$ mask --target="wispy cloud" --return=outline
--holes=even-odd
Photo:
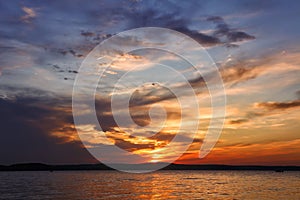
[[[292,108],[297,107],[299,107],[300,105],[300,100],[293,100],[295,101],[283,102],[267,102],[255,103],[255,107],[262,108],[266,108],[268,110],[283,110]]]
[[[237,30],[239,29],[230,28],[230,26],[226,23],[222,17],[218,16],[211,16],[213,17],[208,17],[207,20],[210,21],[214,22],[216,25],[216,29],[213,34],[216,37],[221,37],[225,36],[226,38],[227,39],[223,42],[229,47],[233,47],[232,45],[234,45],[235,48],[237,46],[233,44],[232,44],[232,43],[255,39],[255,36],[249,34],[243,31]]]
[[[37,12],[33,9],[35,8],[23,7],[22,8],[22,9],[25,14],[26,15],[24,15],[20,18],[21,20],[22,21],[26,23],[31,23],[33,19],[37,17]]]

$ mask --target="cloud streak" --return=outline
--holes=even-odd
[[[293,100],[295,101],[283,102],[267,102],[255,103],[255,107],[262,108],[264,108],[271,111],[274,110],[282,110],[298,107],[300,106],[300,100]]]

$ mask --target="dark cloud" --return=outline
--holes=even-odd
[[[176,133],[171,134],[166,132],[163,131],[165,130],[163,130],[159,132],[150,137],[150,139],[153,139],[157,141],[165,142],[165,144],[167,144],[175,137]],[[166,145],[162,145],[160,146],[164,146]]]
[[[283,102],[266,102],[256,103],[255,105],[258,107],[265,108],[269,110],[282,110],[291,108],[298,107],[300,106],[300,100],[293,100],[295,101]]]
[[[166,100],[172,99],[176,98],[176,96],[169,88],[162,86],[158,85],[154,85],[150,84],[151,85],[145,85],[133,92],[133,93],[130,100],[130,107],[150,105],[156,103]]]
[[[206,83],[203,77],[199,75],[199,76],[193,79],[189,79],[188,81],[190,85],[194,88],[201,87],[206,87]]]
[[[240,46],[235,44],[230,44],[228,43],[224,45],[225,47],[230,48],[236,48]]]
[[[136,17],[131,19],[133,23],[135,28],[137,27],[152,26],[157,26],[161,27],[168,28],[178,31],[185,34],[189,36],[201,44],[205,46],[213,46],[222,44],[222,43],[219,38],[199,32],[198,30],[194,30],[189,28],[190,21],[187,19],[178,17],[177,13],[166,14],[158,13],[156,11],[151,10],[145,13],[141,13],[142,16],[135,16],[137,15],[133,16]],[[140,22],[139,21],[140,19],[144,19]]]
[[[213,35],[216,37],[221,37],[225,36],[226,38],[227,39],[223,42],[227,45],[226,46],[232,47],[231,44],[231,43],[243,41],[247,40],[251,40],[255,39],[255,37],[247,33],[236,29],[230,28],[230,26],[226,23],[222,17],[218,16],[207,17],[207,21],[211,21],[216,24],[216,30],[215,30]],[[236,45],[233,46],[236,47]]]
[[[114,140],[116,146],[117,146],[128,151],[133,152],[139,150],[152,150],[158,148],[162,148],[169,144],[174,138],[176,135],[176,133],[171,133],[173,134],[166,132],[165,129],[164,129],[159,132],[155,134],[148,138],[151,141],[147,141],[147,143],[136,143],[132,142],[127,139],[120,139],[113,136],[111,136],[117,134],[116,132],[108,136],[109,138]],[[177,139],[179,139],[182,141],[189,141],[190,139],[183,135],[177,135]],[[195,143],[201,144],[204,140],[195,138],[193,141]],[[135,137],[131,135],[130,139],[133,139],[133,142]],[[156,143],[159,142],[159,144]]]
[[[40,96],[37,98],[32,95],[28,97],[24,95],[19,96],[21,93],[12,100],[7,100],[0,99],[0,121],[1,131],[0,152],[0,160],[1,164],[11,164],[19,162],[33,162],[56,163],[84,163],[97,162],[82,146],[81,142],[74,140],[70,141],[70,138],[73,138],[76,133],[74,129],[69,105],[66,101],[59,98],[55,98],[51,95],[48,95],[39,90]],[[53,135],[53,133],[60,134],[59,137]],[[34,93],[38,91],[30,91]]]
[[[56,50],[61,54],[65,56],[66,54],[67,56],[68,50],[60,49]]]
[[[155,144],[153,143],[142,144],[138,144],[132,143],[128,141],[119,139],[115,139],[115,145],[121,148],[122,149],[132,152],[136,151],[137,150],[144,149],[142,150],[150,149],[148,150],[152,149],[155,149]]]
[[[49,53],[50,52],[55,53],[56,51],[60,54],[64,56],[68,55],[68,54],[78,58],[83,58],[84,56],[83,54],[79,53],[78,53],[73,49],[47,49]]]
[[[72,73],[77,74],[79,72],[75,70],[68,70],[69,73]]]
[[[204,34],[194,30],[191,30],[186,27],[177,27],[172,29],[176,30],[189,36],[201,44],[205,46],[213,46],[217,45],[222,44],[219,38],[212,36]]]
[[[95,36],[95,33],[87,31],[81,31],[81,35],[85,37],[90,37]]]
[[[116,122],[115,121],[113,116],[112,115],[111,103],[111,99],[107,98],[102,98],[98,96],[99,97],[96,97],[95,105],[97,117],[100,125],[102,129],[102,131],[106,132],[107,131],[115,131],[114,128],[114,127],[118,127]]]
[[[211,16],[207,18],[207,21],[211,21],[215,23],[219,23],[224,21],[222,17],[218,16]]]
[[[197,22],[195,27],[195,22],[191,20],[193,15],[202,8],[204,3],[200,3],[196,1],[191,4],[187,4],[180,6],[175,2],[171,2],[167,1],[163,2],[155,1],[151,3],[149,2],[128,2],[121,6],[119,3],[107,1],[103,3],[95,1],[89,5],[80,3],[60,2],[52,2],[46,6],[41,2],[27,2],[21,5],[15,2],[9,1],[0,5],[3,9],[1,16],[1,26],[7,28],[0,30],[0,37],[21,42],[23,44],[30,44],[34,47],[44,48],[46,52],[42,51],[38,54],[32,50],[27,54],[32,55],[32,61],[38,66],[43,66],[47,63],[70,59],[67,55],[73,55],[75,60],[83,58],[94,47],[100,42],[114,34],[127,29],[148,26],[155,26],[169,28],[179,31],[193,38],[204,46],[209,46],[224,45],[231,48],[238,46],[229,42],[239,41],[252,38],[252,36],[244,32],[232,29],[228,26],[220,16],[213,16],[208,18],[209,22],[218,23],[215,32],[220,34],[210,35],[202,33],[198,28],[204,20]],[[13,52],[8,55],[5,53],[4,57],[16,57],[15,61],[11,59],[4,64],[7,66],[24,65],[24,60],[31,57],[23,53],[24,56],[17,55]],[[25,14],[33,25],[31,26],[19,21]],[[221,41],[220,36],[221,32],[229,37],[229,41]],[[68,71],[63,65],[61,71]],[[67,57],[62,59],[57,53]],[[20,51],[20,44],[16,49]],[[7,59],[1,59],[3,63]],[[30,48],[26,47],[25,52]],[[73,78],[66,77],[68,80]],[[13,13],[20,13],[14,15]],[[39,49],[34,51],[41,51]]]
[[[53,66],[52,64],[53,68],[57,69],[61,69],[60,68],[58,65],[54,64]]]
[[[219,38],[202,33],[197,30],[190,29],[189,26],[191,22],[188,18],[181,16],[180,11],[176,10],[172,12],[168,13],[164,13],[157,9],[156,10],[150,9],[144,10],[138,10],[133,13],[129,12],[124,14],[129,24],[127,25],[131,28],[154,26],[169,28],[183,33],[191,37],[201,44],[205,46],[213,46],[221,44]]]
[[[148,138],[154,141],[149,143],[145,144],[133,143],[136,137],[134,136],[129,136],[129,138],[124,137],[124,131],[118,131],[118,126],[112,114],[111,105],[110,99],[104,99],[100,97],[97,97],[96,104],[97,117],[99,122],[102,129],[106,134],[107,137],[115,141],[115,145],[128,151],[134,151],[142,149],[152,149],[156,148],[154,140],[155,141],[161,141],[160,147],[164,146],[169,143],[174,136],[174,134],[167,133],[168,127],[164,127],[160,132],[154,134],[150,133],[151,137]],[[152,85],[143,90],[139,90],[134,92],[131,97],[129,104],[129,109],[130,115],[133,121],[138,125],[142,126],[146,126],[150,124],[151,120],[149,115],[150,105],[156,103],[163,101],[157,93],[156,95],[157,89],[162,89]],[[181,112],[176,109],[172,109],[165,108],[167,116],[166,121],[171,120],[181,120]],[[166,99],[174,98],[172,95],[172,97],[168,94]]]
[[[74,56],[80,58],[84,56],[81,54],[76,53],[75,51],[71,49],[70,51],[69,49],[69,53]]]
[[[230,120],[229,123],[232,124],[240,124],[250,121],[247,119],[238,119],[236,120]]]
[[[231,32],[227,33],[228,40],[231,42],[237,42],[247,40],[251,40],[255,39],[255,37],[244,32],[240,31],[233,31],[235,32]]]

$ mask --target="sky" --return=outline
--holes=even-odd
[[[90,149],[96,148],[102,141],[98,133],[105,134],[111,143],[101,145],[114,145],[138,155],[151,154],[152,158],[140,162],[164,162],[169,155],[157,153],[161,147],[167,146],[176,134],[181,120],[185,120],[183,133],[188,139],[193,122],[200,123],[192,143],[175,163],[195,164],[270,165],[300,165],[300,82],[300,37],[299,14],[300,3],[295,1],[162,1],[120,1],[0,1],[0,123],[1,127],[0,154],[0,164],[9,164],[27,162],[39,162],[52,164],[93,163],[98,162],[89,152],[83,144],[77,132],[87,133],[94,138],[86,138]],[[143,50],[124,54],[112,48],[110,52],[115,59],[99,82],[95,98],[96,114],[102,130],[87,122],[75,128],[72,110],[72,92],[75,79],[80,73],[88,73],[79,69],[86,57],[97,45],[123,31],[143,27],[158,27],[171,29],[191,37],[201,45],[214,62],[222,78],[227,100],[224,126],[216,146],[205,158],[199,159],[199,152],[210,122],[214,117],[211,113],[210,97],[203,77],[195,76],[192,66],[171,53],[152,50]],[[124,100],[124,94],[131,94],[129,104],[131,118],[141,129],[124,123],[120,129],[113,115],[111,101],[112,94],[108,90],[118,85],[116,92],[117,108]],[[174,93],[178,91],[185,105],[191,105],[192,97],[183,86],[181,79],[172,79],[172,74],[153,62],[168,65],[182,73],[192,87],[199,102],[199,109],[192,109],[187,106],[182,110]],[[144,41],[133,38],[119,38],[114,45],[123,47],[138,45]],[[204,61],[196,64],[207,69],[207,76],[214,80],[213,68]],[[199,51],[185,45],[180,52],[187,52],[197,58]],[[116,109],[116,114],[122,117],[126,112],[122,109]],[[129,71],[123,82],[117,82],[119,77]],[[161,41],[162,45],[172,42],[172,37]],[[165,108],[165,113],[155,109],[157,105]],[[179,140],[174,148],[184,146]],[[140,137],[131,136],[137,129]],[[191,114],[199,113],[199,119]],[[150,78],[156,77],[154,83]],[[161,81],[165,84],[155,83]]]

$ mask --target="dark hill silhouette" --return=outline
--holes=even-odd
[[[7,166],[0,165],[0,171],[55,171],[78,170],[114,170],[101,163],[97,164],[86,164],[64,165],[51,165],[39,163],[22,163],[20,164],[15,164]],[[268,166],[238,165],[240,166],[234,165],[213,165],[215,164],[207,165],[191,165],[175,164],[171,164],[166,167],[160,170],[250,170],[273,171],[300,171],[300,166]],[[137,169],[140,167],[145,167],[150,166],[156,164],[139,164],[135,165],[127,165],[127,168]]]

